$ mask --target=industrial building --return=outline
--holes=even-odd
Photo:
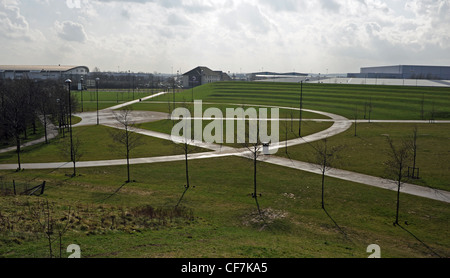
[[[305,77],[309,75],[307,74],[295,72],[284,73],[270,72],[256,72],[254,73],[249,74],[249,80],[252,81],[268,81],[266,80],[273,81],[279,79],[279,80],[284,79],[292,79],[301,77]]]
[[[353,78],[380,78],[403,79],[416,79],[439,80],[450,80],[450,66],[432,66],[410,65],[396,65],[394,66],[366,67],[360,69],[360,73],[348,73],[346,77]]]
[[[76,80],[80,79],[81,76],[86,76],[89,72],[89,68],[85,66],[66,66],[58,65],[54,66],[34,65],[0,65],[0,79],[32,79],[36,80],[57,79],[63,79],[68,78]]]

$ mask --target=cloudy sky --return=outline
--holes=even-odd
[[[364,66],[411,64],[436,65],[450,65],[450,0],[215,0],[0,0],[0,64],[63,65],[85,65],[91,68],[97,67],[104,71],[161,72],[168,73],[185,72],[199,65],[228,72],[252,72],[261,70],[285,72],[294,71],[309,73],[336,73],[357,72]]]

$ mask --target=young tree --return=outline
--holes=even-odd
[[[400,146],[395,146],[393,141],[389,136],[387,139],[389,146],[388,158],[384,163],[386,171],[386,177],[392,180],[394,180],[397,186],[397,195],[396,216],[394,224],[398,224],[398,220],[400,200],[399,199],[401,186],[408,177],[407,168],[411,160],[411,143],[407,140],[402,140]]]
[[[118,124],[118,127],[120,130],[109,132],[113,140],[118,143],[124,146],[126,155],[127,165],[127,179],[126,183],[131,183],[130,174],[130,157],[132,150],[141,144],[140,138],[134,131],[132,118],[131,113],[133,111],[127,108],[125,109],[114,113],[115,118]]]
[[[302,119],[303,102],[303,81],[299,82],[301,83],[300,100],[299,113],[299,132],[298,136],[301,137],[302,137],[301,135]]]
[[[79,137],[80,136],[74,136],[72,142],[69,141],[69,139],[63,138],[63,141],[61,142],[60,149],[61,153],[66,157],[71,159],[73,166],[73,172],[71,176],[73,178],[74,176],[75,178],[77,173],[76,168],[76,162],[80,160],[84,153],[83,152],[81,146],[82,146],[82,142]]]
[[[257,172],[258,158],[262,155],[261,151],[263,147],[263,142],[260,141],[259,130],[259,124],[254,120],[245,121],[246,125],[245,134],[245,138],[242,144],[248,151],[248,157],[252,160],[253,168],[253,191],[252,196],[255,200],[255,201],[259,215],[262,217],[262,214],[258,200],[257,184]],[[250,128],[250,122],[256,122],[256,135],[255,132],[255,128]],[[238,136],[242,136],[244,134],[238,134]]]
[[[370,124],[371,120],[371,115],[373,110],[372,97],[370,97],[370,102],[369,100],[368,108],[369,118],[368,119]]]
[[[433,100],[432,105],[432,107],[430,112],[430,116],[429,123],[434,123],[435,121],[436,111],[435,107],[435,103]]]
[[[326,138],[315,144],[314,149],[314,160],[316,164],[320,170],[321,174],[321,185],[322,189],[321,196],[321,203],[322,209],[325,209],[324,197],[324,193],[325,175],[327,171],[336,166],[337,162],[339,158],[339,152],[343,149],[343,145],[335,146],[329,146],[328,139]]]
[[[418,173],[417,172],[417,177],[415,171],[416,171],[416,167],[417,149],[417,145],[418,129],[416,125],[413,130],[411,139],[410,140],[411,144],[411,148],[413,155],[413,159],[412,174],[412,178],[418,177]]]
[[[178,126],[182,125],[183,133],[182,137],[177,139],[173,138],[173,142],[177,147],[182,148],[184,154],[185,160],[185,176],[186,182],[184,186],[185,189],[183,193],[175,207],[178,207],[187,191],[191,188],[190,182],[189,169],[189,160],[188,155],[199,148],[193,145],[194,140],[191,128],[192,121],[189,117],[189,115],[192,115],[191,111],[185,101],[182,102],[181,107],[180,114],[178,114],[178,110],[174,110],[177,112],[171,116],[172,126],[176,126],[175,125],[175,121],[180,119],[182,116],[183,120],[176,124]]]

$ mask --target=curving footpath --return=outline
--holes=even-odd
[[[329,128],[320,132],[299,138],[292,139],[285,142],[281,142],[277,145],[270,148],[283,148],[286,146],[292,146],[309,143],[333,136],[346,131],[352,126],[353,121],[341,116],[330,113],[306,109],[302,109],[305,111],[323,115],[330,118],[329,120],[321,120],[307,119],[311,121],[331,121],[335,123]],[[396,191],[397,187],[394,182],[381,178],[339,169],[331,169],[326,172],[326,176],[390,190]],[[214,158],[231,156],[248,157],[248,150],[245,148],[236,148],[203,142],[189,141],[188,144],[210,150],[209,152],[195,153],[188,156],[190,160]],[[272,155],[262,155],[258,159],[263,162],[308,172],[313,173],[320,174],[320,170],[315,164],[293,160]],[[401,192],[413,195],[445,202],[450,202],[450,192],[409,184],[402,184]],[[144,98],[125,103],[99,111],[100,124],[108,127],[119,128],[114,122],[114,115],[113,110],[121,108],[165,94],[165,92],[161,92]],[[147,164],[180,161],[186,159],[184,155],[178,155],[130,159],[130,164]],[[22,163],[22,169],[56,169],[73,168],[72,162],[57,162],[53,163]],[[83,161],[77,162],[77,167],[80,168],[126,165],[126,159],[120,159],[116,160],[92,161]],[[132,115],[137,122],[149,122],[168,118],[168,114],[155,112],[135,111]],[[143,129],[135,129],[132,131],[140,134],[166,140],[178,140],[182,143],[182,138],[172,138],[171,135]],[[86,112],[86,113],[75,114],[83,120],[73,127],[79,126],[92,125],[96,124],[97,112]],[[0,164],[0,170],[17,170],[17,164]],[[426,123],[429,121],[377,121],[373,120],[370,122],[417,122]],[[268,107],[298,110],[298,108],[286,107],[277,107],[264,105],[264,107]],[[450,121],[436,121],[436,123],[450,123]],[[35,144],[43,142],[36,140]]]

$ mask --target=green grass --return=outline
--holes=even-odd
[[[152,92],[147,90],[143,90],[135,91],[133,99],[133,94],[132,90],[99,90],[98,97],[99,110],[103,109],[119,104],[130,101],[147,96],[152,94]],[[77,112],[81,112],[82,110],[85,112],[96,111],[97,107],[97,94],[95,89],[93,90],[83,91],[83,98],[81,92],[77,91],[73,91],[72,94],[77,98],[78,102]]]
[[[298,138],[298,134],[299,122],[297,121],[289,122],[291,121],[279,121],[279,142],[283,141]],[[163,133],[171,134],[174,122],[170,120],[163,120],[161,121],[153,122],[141,124],[138,125],[139,128],[146,129]],[[306,121],[302,123],[302,136],[306,136],[327,129],[332,126],[333,123],[327,122],[320,122]],[[237,122],[234,123],[234,143],[227,143],[226,140],[227,129],[226,126],[229,123],[223,122],[223,141],[225,145],[238,148],[242,148],[244,145],[237,143]],[[268,123],[267,133],[272,135],[272,127],[270,123]],[[204,130],[204,127],[213,122],[211,121],[202,121],[203,126],[202,130]],[[191,127],[194,127],[194,123],[192,123]],[[248,137],[246,137],[246,142],[248,141]]]
[[[147,229],[106,228],[98,229],[102,215],[109,215],[114,211],[127,211],[147,205],[155,207],[167,207],[174,206],[184,190],[184,162],[137,165],[132,169],[136,182],[128,184],[115,195],[107,199],[120,185],[123,167],[113,167],[85,169],[83,175],[74,179],[66,178],[64,170],[15,172],[9,171],[2,172],[4,179],[29,180],[35,182],[46,180],[48,185],[44,197],[1,197],[0,201],[3,208],[12,208],[26,216],[27,202],[49,199],[63,209],[69,206],[84,211],[97,212],[100,217],[84,219],[85,214],[81,214],[83,226],[76,224],[63,238],[64,246],[73,243],[81,245],[83,257],[177,257],[238,257],[253,258],[351,257],[367,258],[366,247],[373,242],[381,246],[382,257],[435,257],[435,253],[446,258],[450,253],[449,237],[444,235],[449,227],[449,213],[447,204],[407,195],[401,195],[401,221],[408,221],[409,225],[403,225],[410,233],[391,224],[395,218],[395,192],[388,191],[334,179],[326,179],[326,208],[332,219],[320,208],[320,176],[263,163],[258,165],[259,191],[262,195],[259,199],[262,210],[274,212],[277,217],[267,218],[268,226],[261,230],[263,226],[255,216],[256,206],[250,195],[252,191],[251,161],[241,158],[230,158],[191,161],[191,188],[185,195],[182,205],[193,210],[195,219],[191,221],[177,221]],[[3,257],[48,257],[48,246],[42,233],[26,235],[2,231],[0,250]],[[419,242],[415,237],[423,241],[426,245]],[[333,219],[339,226],[335,226]]]
[[[450,191],[450,147],[448,143],[450,126],[449,124],[417,124],[375,123],[357,124],[357,136],[354,136],[354,126],[343,133],[328,139],[330,146],[344,146],[344,148],[340,153],[340,158],[337,162],[336,168],[344,169],[357,172],[380,177],[384,177],[386,173],[384,163],[388,160],[389,148],[387,140],[388,135],[398,144],[412,134],[414,127],[418,127],[417,152],[416,167],[420,167],[420,179],[411,179],[407,182],[424,186],[447,190]],[[288,148],[289,157],[296,160],[314,162],[314,144],[310,145],[305,144],[291,147]],[[287,156],[284,152],[280,151],[278,155]]]
[[[42,197],[0,196],[0,257],[48,257],[48,245],[43,232],[35,229],[36,219],[30,216],[30,208],[36,207],[36,202],[48,200],[55,205],[55,219],[60,219],[70,206],[78,217],[63,238],[63,247],[75,243],[81,246],[82,256],[88,258],[119,257],[160,258],[219,257],[232,258],[281,258],[324,257],[367,258],[367,245],[379,244],[383,258],[396,257],[421,258],[450,256],[449,218],[450,212],[447,203],[401,194],[400,219],[401,227],[392,224],[395,219],[396,192],[331,178],[325,178],[325,200],[326,212],[320,207],[320,176],[263,162],[258,164],[258,200],[266,216],[266,226],[255,216],[256,206],[251,194],[253,190],[253,168],[250,160],[236,157],[220,158],[189,161],[190,187],[180,204],[194,214],[194,219],[178,217],[164,223],[146,222],[141,216],[132,213],[148,206],[164,209],[173,208],[185,189],[185,161],[131,166],[132,183],[123,184],[126,168],[121,166],[78,169],[81,175],[70,179],[71,169],[0,171],[0,190],[10,189],[13,180],[21,186],[34,186],[46,180],[46,192]],[[421,99],[425,96],[425,115],[431,111],[433,101],[437,119],[450,119],[449,88],[437,88],[311,84],[304,84],[304,108],[334,113],[352,118],[356,105],[361,114],[364,103],[372,98],[373,108],[372,119],[420,119]],[[397,141],[411,133],[413,124],[358,124],[358,137],[354,136],[353,129],[329,139],[331,144],[346,144],[341,168],[377,176],[382,175],[387,133]],[[277,83],[249,83],[221,82],[194,88],[194,98],[208,102],[224,104],[217,106],[223,111],[231,103],[287,106],[297,108],[299,100],[299,84]],[[419,126],[419,150],[418,161],[421,177],[419,184],[449,190],[449,174],[448,124],[424,125]],[[123,158],[123,154],[115,153],[108,147],[112,142],[106,127],[87,127],[75,129],[84,138],[85,160]],[[60,161],[56,141],[48,145],[39,145],[24,152],[23,159],[29,161]],[[172,143],[143,137],[147,143],[135,153],[135,157],[177,154]],[[168,101],[174,95],[166,95],[133,106],[133,109],[168,112]],[[290,158],[309,161],[310,147],[306,145],[288,148]],[[170,133],[171,121],[160,121],[141,125],[141,128]],[[326,129],[331,123],[304,122],[304,134]],[[104,105],[114,105],[118,93],[103,92],[101,99]],[[176,94],[176,102],[188,102],[192,100],[192,89]],[[15,162],[15,153],[9,153],[10,157],[0,156],[1,163]],[[284,125],[280,122],[280,140],[284,139]],[[285,117],[290,117],[290,110],[281,110]],[[320,118],[313,114],[304,114],[311,118]],[[124,223],[111,221],[113,216]],[[294,121],[293,132],[298,129]],[[295,138],[290,132],[287,138]],[[284,155],[281,149],[277,155]],[[17,223],[13,227],[7,223]]]
[[[116,159],[124,159],[126,156],[125,146],[118,143],[113,140],[111,134],[115,129],[103,126],[89,126],[85,127],[78,127],[73,129],[73,138],[80,140],[80,151],[82,155],[79,161],[90,161]],[[50,144],[40,144],[23,149],[21,153],[21,163],[37,163],[54,162],[71,161],[63,151],[63,142],[69,143],[69,136],[67,133],[65,139],[61,136],[57,139],[50,142]],[[131,151],[131,158],[153,157],[158,156],[182,154],[183,152],[181,148],[177,148],[176,145],[171,142],[142,135],[137,135],[139,139],[139,143],[136,148]],[[0,154],[0,163],[8,164],[17,162],[17,154],[13,151],[6,153]],[[202,151],[202,148],[196,151]]]
[[[450,89],[443,87],[413,87],[361,85],[325,84],[303,84],[303,108],[329,112],[341,115],[350,118],[354,117],[355,107],[359,112],[359,118],[363,118],[364,105],[371,101],[373,106],[371,119],[397,119],[402,120],[411,119],[421,119],[422,97],[424,98],[424,118],[429,119],[434,106],[435,119],[450,119]],[[206,102],[272,105],[299,107],[300,95],[300,84],[296,83],[237,82],[218,82],[194,88],[194,99],[201,99]],[[175,97],[177,101],[192,101],[192,90],[189,89]],[[166,95],[154,99],[154,101],[166,101]],[[368,109],[366,114],[368,118]]]
[[[171,114],[174,109],[181,107],[186,108],[190,110],[193,115],[194,111],[194,105],[190,102],[175,102],[175,104],[169,100],[169,102],[164,102],[154,101],[150,100],[141,102],[130,106],[131,109],[136,110],[153,111],[166,113]],[[257,106],[245,106],[229,104],[214,103],[216,104],[202,103],[203,114],[208,108],[215,108],[219,109],[224,117],[227,115],[227,109],[231,109],[242,108],[246,111],[250,108],[254,108],[258,112],[263,108],[267,109],[268,116],[270,116],[272,111],[271,108],[273,107]],[[291,119],[291,118],[295,120],[299,119],[299,112],[295,109],[287,109],[279,108],[279,117],[282,118]],[[302,119],[328,119],[330,118],[320,114],[303,111],[302,114]],[[170,94],[165,96],[171,98]]]

